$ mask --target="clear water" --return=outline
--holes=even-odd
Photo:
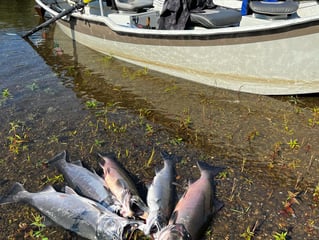
[[[161,167],[160,150],[166,150],[183,158],[177,166],[179,190],[182,194],[189,179],[196,179],[199,175],[196,165],[196,160],[203,160],[215,165],[226,167],[225,173],[217,179],[217,196],[225,205],[203,231],[206,239],[244,239],[248,228],[252,231],[255,224],[254,239],[274,239],[274,233],[287,232],[292,239],[319,239],[318,200],[314,191],[319,182],[318,154],[319,132],[318,95],[307,96],[271,97],[238,93],[200,85],[143,69],[97,53],[69,39],[54,25],[31,36],[28,42],[19,36],[41,22],[33,8],[34,2],[30,0],[18,1],[2,0],[0,6],[0,88],[1,92],[0,109],[0,170],[0,194],[4,194],[15,181],[24,183],[26,189],[33,192],[40,191],[46,184],[52,184],[58,188],[63,185],[54,177],[59,174],[42,163],[67,148],[73,160],[81,159],[87,167],[101,173],[98,164],[97,152],[114,153],[130,172],[139,179],[141,184],[150,184],[156,168]],[[13,204],[0,207],[0,239],[22,239],[38,229],[31,224],[37,211],[25,205]],[[41,234],[51,239],[81,239],[59,227],[47,226]],[[294,214],[288,213],[289,192],[298,193],[298,203],[291,204]]]

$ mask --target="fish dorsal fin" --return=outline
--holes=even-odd
[[[215,198],[213,201],[214,207],[214,213],[218,212],[222,207],[223,209],[224,203],[223,202]]]
[[[213,166],[203,161],[197,161],[197,165],[202,175],[205,171],[206,172],[212,177],[214,177],[218,175],[221,171],[225,170],[225,167],[219,167]]]
[[[78,166],[83,167],[82,161],[80,160],[74,160],[76,161],[72,161],[71,163]]]
[[[78,195],[75,190],[68,186],[65,186],[64,192],[67,194],[69,194]]]
[[[56,155],[51,159],[46,162],[49,166],[59,167],[59,166],[67,164],[68,156],[68,154],[66,150]]]
[[[194,183],[196,181],[193,179],[188,179],[188,187]]]
[[[45,187],[42,191],[43,192],[56,192],[56,190],[52,187],[54,186],[49,185]]]

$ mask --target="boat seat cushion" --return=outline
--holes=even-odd
[[[291,14],[295,13],[298,9],[299,5],[299,3],[294,1],[250,1],[249,5],[253,12],[261,14],[274,15],[284,15]]]
[[[153,0],[115,0],[115,4],[118,10],[131,11],[135,11],[140,10],[144,8],[149,8],[153,6]]]
[[[209,9],[205,9],[201,12],[191,12],[190,17],[191,22],[194,24],[202,26],[206,28],[216,28],[232,26],[238,26],[241,20],[242,16],[240,12],[234,9],[225,8],[221,7],[216,7],[218,8]]]

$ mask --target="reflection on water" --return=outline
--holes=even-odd
[[[56,26],[37,33],[27,42],[11,32],[20,33],[30,28],[29,23],[20,27],[21,17],[11,21],[8,15],[1,29],[0,62],[2,67],[0,71],[0,89],[2,93],[0,105],[0,140],[2,148],[0,166],[3,173],[0,179],[0,190],[1,194],[15,181],[23,182],[28,190],[37,191],[49,183],[62,184],[52,181],[57,173],[43,166],[43,162],[64,149],[69,149],[72,159],[82,159],[86,165],[100,172],[96,156],[96,152],[113,152],[142,183],[149,183],[154,175],[154,167],[161,166],[160,150],[165,149],[182,157],[182,161],[177,167],[181,193],[187,185],[187,179],[198,177],[199,173],[194,164],[197,159],[227,167],[226,172],[218,178],[217,195],[225,202],[225,207],[215,217],[213,222],[208,227],[207,239],[240,239],[240,235],[257,222],[258,230],[255,234],[255,239],[271,239],[275,232],[286,231],[295,239],[317,238],[319,234],[316,229],[319,225],[317,203],[312,196],[318,181],[318,150],[319,112],[315,112],[317,96],[280,99],[239,93],[203,86],[133,66],[95,52],[67,38]],[[21,223],[31,224],[33,210],[18,205],[17,208],[0,207],[0,239],[13,235],[17,239],[30,230],[21,229]],[[300,194],[301,203],[292,205],[296,218],[284,212],[284,203],[288,197],[288,191]],[[43,233],[53,239],[72,239],[71,235],[60,229],[50,227]],[[25,19],[39,20],[31,13],[26,13]],[[32,9],[30,1],[24,1],[26,9]],[[8,10],[2,7],[0,14]],[[306,104],[311,99],[312,105]],[[153,150],[156,154],[151,158]]]

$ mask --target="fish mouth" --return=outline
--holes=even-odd
[[[188,232],[183,224],[174,224],[172,225],[168,225],[161,230],[157,235],[157,239],[166,240],[192,240],[192,238],[190,234]]]
[[[139,196],[133,195],[130,200],[129,206],[130,204],[130,209],[133,211],[134,215],[135,216],[145,220],[148,216],[148,208],[142,200],[138,197]]]
[[[167,221],[165,221],[164,217],[160,215],[156,214],[155,216],[150,218],[150,217],[147,218],[146,223],[145,230],[145,234],[149,235],[150,234],[154,234],[159,232],[164,228],[167,223]]]

